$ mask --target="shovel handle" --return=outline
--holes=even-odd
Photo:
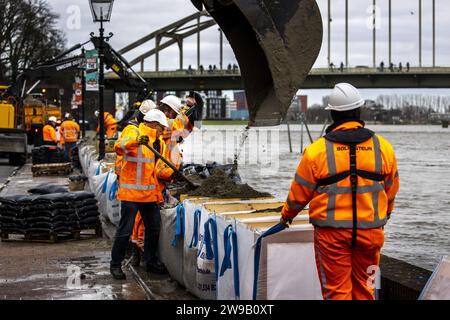
[[[148,144],[142,144],[145,146],[153,152],[157,158],[159,158],[180,176],[184,181],[188,183],[190,187],[195,187],[195,186],[188,178],[184,176],[182,172],[178,169],[169,161],[158,152],[158,151]]]

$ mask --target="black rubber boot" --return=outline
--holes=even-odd
[[[167,270],[163,264],[158,261],[154,261],[156,262],[147,263],[146,266],[146,271],[151,273],[160,274],[166,274],[167,272]]]
[[[120,266],[119,267],[115,267],[111,266],[110,268],[110,272],[114,279],[118,280],[122,280],[126,279],[126,275],[125,274]]]
[[[134,244],[133,249],[131,260],[130,262],[132,266],[137,267],[140,265],[141,257],[141,252],[139,248],[136,244]]]

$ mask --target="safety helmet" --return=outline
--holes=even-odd
[[[179,98],[173,95],[168,95],[161,100],[161,103],[163,103],[167,105],[172,109],[179,115],[182,109],[182,105],[181,102]]]
[[[359,108],[365,103],[361,97],[359,91],[355,87],[350,84],[346,83],[340,83],[336,84],[332,93],[329,98],[328,106],[324,109],[328,110],[341,111],[347,111]]]
[[[149,122],[157,122],[161,124],[162,126],[167,127],[168,127],[168,124],[167,119],[164,113],[161,111],[157,109],[152,109],[147,112],[144,117],[144,121]]]
[[[57,118],[55,116],[51,116],[51,118],[50,116],[48,120],[51,122],[57,123],[55,122],[57,122]]]
[[[100,114],[98,110],[97,109],[94,113],[96,117],[99,117],[99,113]]]
[[[139,109],[140,112],[145,115],[147,112],[153,109],[156,109],[157,107],[155,103],[152,100],[148,99],[146,100],[144,100],[140,106]]]

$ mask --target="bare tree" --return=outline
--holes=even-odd
[[[0,0],[0,80],[7,81],[14,81],[22,70],[28,68],[37,63],[53,57],[64,50],[66,42],[65,36],[63,32],[57,28],[56,24],[59,16],[53,12],[48,4],[45,0]]]

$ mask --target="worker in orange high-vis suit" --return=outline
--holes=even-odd
[[[161,100],[159,109],[165,113],[168,119],[168,127],[163,134],[166,145],[168,149],[168,154],[172,163],[178,168],[180,168],[182,163],[182,154],[179,145],[193,130],[195,121],[201,120],[201,116],[203,105],[203,100],[200,95],[196,92],[191,91],[186,100],[186,106],[183,107],[180,100],[174,96],[167,96]]]
[[[309,203],[310,222],[315,226],[315,253],[317,269],[321,284],[323,299],[374,299],[374,271],[378,268],[381,248],[384,243],[384,228],[394,208],[394,200],[399,188],[399,179],[396,159],[393,148],[387,140],[364,127],[364,122],[360,120],[360,107],[365,104],[357,89],[345,82],[336,85],[329,99],[327,110],[330,110],[334,123],[326,129],[327,134],[305,149],[286,201],[282,210],[281,224],[286,227],[303,208]]]
[[[139,109],[136,112],[134,117],[128,123],[126,127],[122,131],[119,140],[121,140],[130,134],[130,131],[136,130],[143,121],[146,114],[149,111],[157,108],[156,104],[151,100],[145,100],[139,105]],[[133,258],[131,262],[132,266],[138,266],[140,263],[140,251],[137,245],[143,245],[144,239],[144,225],[139,210],[136,215],[136,216],[131,239],[134,244],[133,247]],[[119,180],[122,164],[122,160],[123,156],[117,155],[116,159],[115,168],[115,173]]]
[[[48,122],[43,128],[43,137],[44,145],[49,145],[56,146],[58,141],[57,142],[56,131],[56,124],[57,120],[56,117],[52,116],[48,118]]]
[[[105,133],[107,139],[112,139],[117,131],[117,121],[112,114],[108,112],[104,112]],[[100,132],[100,124],[98,124],[96,131],[98,135]],[[98,119],[99,115],[99,111],[95,111],[95,115]]]
[[[60,141],[61,145],[64,145],[64,152],[66,160],[69,161],[72,157],[72,151],[76,146],[77,141],[80,130],[80,126],[73,120],[73,116],[68,113],[65,116],[66,120],[61,124],[60,129]]]
[[[121,217],[112,248],[111,257],[110,272],[115,279],[126,279],[121,267],[132,231],[133,225],[137,211],[140,211],[145,227],[145,245],[144,256],[147,271],[157,273],[164,273],[166,268],[158,261],[157,254],[160,224],[160,215],[158,202],[160,198],[159,191],[157,187],[161,166],[152,151],[143,145],[149,145],[157,146],[159,138],[167,124],[167,119],[161,111],[155,109],[149,111],[144,117],[144,122],[117,141],[114,147],[117,154],[123,157],[119,180],[117,197],[121,202]]]
[[[179,169],[182,163],[182,157],[179,145],[193,130],[195,121],[200,121],[203,109],[203,99],[199,93],[191,91],[186,100],[186,105],[183,107],[180,100],[175,96],[170,95],[165,97],[160,101],[159,110],[163,111],[167,118],[168,122],[168,128],[164,130],[163,134],[165,147],[162,152],[163,156],[174,164]],[[136,216],[132,237],[132,241],[135,245],[133,248],[133,256],[131,262],[132,265],[137,266],[140,264],[140,250],[142,250],[144,239],[144,225],[139,212]],[[159,179],[159,187],[162,195],[161,202],[165,202],[163,194],[165,187],[166,179]],[[170,167],[165,169],[169,171]],[[167,173],[163,175],[167,176]]]

